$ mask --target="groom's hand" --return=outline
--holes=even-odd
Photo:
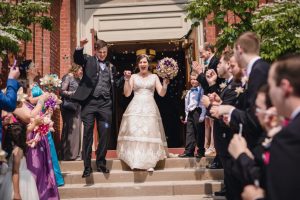
[[[88,42],[88,40],[89,39],[85,38],[81,40],[80,41],[80,47],[84,47]]]

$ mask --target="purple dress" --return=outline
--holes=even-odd
[[[41,136],[41,139],[34,148],[28,147],[26,155],[27,167],[32,173],[35,178],[40,200],[58,200],[59,198],[58,188],[57,187],[51,158],[50,149],[48,141],[47,136]],[[35,135],[34,133],[29,133],[27,136],[27,140],[33,139]],[[31,109],[34,108],[30,105],[27,106]]]

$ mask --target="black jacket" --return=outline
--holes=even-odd
[[[85,57],[83,54],[83,49],[79,50],[75,50],[73,57],[74,57],[74,62],[79,65],[83,66],[83,76],[75,93],[71,98],[80,102],[84,102],[92,93],[97,84],[98,80],[98,74],[99,76],[98,69],[98,61],[96,57],[97,56]],[[111,79],[110,77],[112,87],[111,96],[113,101],[114,101],[115,91],[115,87],[120,87],[124,81],[123,82],[123,77],[119,78],[118,79],[118,74],[116,70],[116,67],[112,65],[108,60],[106,63],[107,67],[108,66]]]
[[[257,144],[258,140],[262,135],[263,130],[262,129],[255,114],[255,101],[259,88],[263,85],[267,83],[268,72],[270,65],[265,61],[259,58],[254,64],[252,68],[246,90],[244,95],[244,101],[241,109],[236,109],[231,113],[230,127],[234,130],[238,130],[239,123],[243,123],[243,136],[245,137],[250,149],[251,149]]]
[[[267,199],[278,200],[299,199],[300,183],[299,185],[300,175],[299,171],[300,167],[300,112],[293,120],[276,135],[275,135],[271,144],[270,151],[270,162],[267,168]]]

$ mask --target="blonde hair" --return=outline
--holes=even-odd
[[[260,46],[260,42],[256,33],[252,32],[246,32],[239,36],[239,37],[235,43],[234,46],[237,50],[237,47],[238,45],[242,48],[245,53],[255,54],[257,55],[259,54]]]
[[[74,63],[72,63],[72,65],[69,71],[69,73],[75,74],[73,73],[76,73],[80,68],[81,70],[81,66]]]

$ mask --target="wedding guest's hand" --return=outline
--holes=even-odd
[[[186,124],[187,123],[187,119],[185,118],[184,120],[182,116],[180,116],[180,119],[181,123]]]
[[[85,38],[81,40],[80,41],[80,47],[84,47],[88,42],[88,40],[89,39]]]
[[[231,110],[235,108],[234,106],[228,105],[222,105],[218,106],[218,112],[220,116],[223,115],[229,114]]]
[[[210,110],[211,117],[212,116],[216,118],[219,118],[220,116],[219,111],[219,107],[221,106],[212,106]]]
[[[207,108],[210,104],[210,100],[208,96],[204,95],[203,95],[201,99],[201,103]]]
[[[125,80],[129,80],[131,77],[131,73],[132,75],[131,71],[127,70],[125,70],[124,73],[124,78]]]
[[[241,195],[243,199],[244,200],[252,200],[261,199],[265,197],[265,193],[263,189],[254,185],[249,185],[245,186],[243,191]]]
[[[45,102],[46,101],[49,99],[50,95],[50,93],[48,92],[44,92],[40,97],[41,100]]]
[[[10,70],[8,77],[8,79],[18,79],[20,75],[19,67],[11,67]]]
[[[214,92],[215,93],[212,93],[208,95],[211,103],[213,105],[219,105],[223,102],[222,101],[218,94]]]
[[[238,134],[234,134],[232,139],[231,139],[230,143],[228,147],[228,150],[231,155],[234,159],[237,159],[240,155],[240,154],[248,152],[247,151],[247,143],[244,137],[243,137]]]
[[[196,61],[193,61],[192,64],[192,68],[197,74],[201,74],[203,70],[202,66]]]
[[[206,79],[209,85],[210,86],[211,86],[215,84],[216,84],[217,76],[216,72],[214,71],[216,70],[211,69],[207,71],[206,74]]]

